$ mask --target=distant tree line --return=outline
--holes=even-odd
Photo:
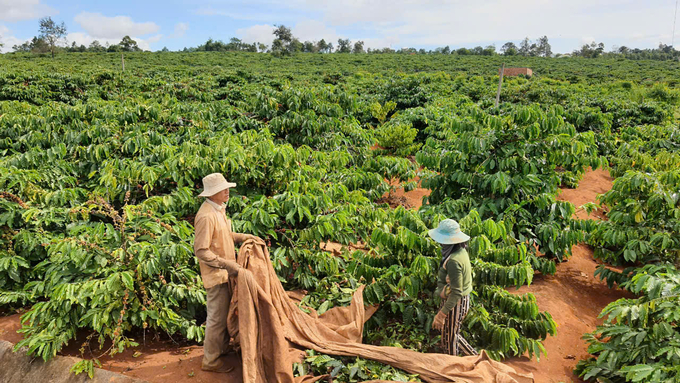
[[[606,57],[622,57],[627,59],[638,60],[646,59],[649,60],[680,60],[680,50],[676,50],[673,46],[660,43],[657,49],[645,49],[631,48],[624,46],[616,47],[610,52],[601,54]]]
[[[208,39],[205,43],[194,48],[184,48],[184,52],[205,51],[219,51],[217,52],[234,51],[259,52],[266,52],[268,47],[266,45],[259,43],[248,44],[237,38],[235,37],[230,39],[229,43],[225,43],[220,40],[216,41],[211,38]]]
[[[300,52],[305,53],[353,53],[357,54],[361,53],[365,53],[363,41],[358,41],[353,44],[349,39],[338,39],[335,49],[332,42],[328,42],[324,39],[317,41],[309,41],[301,42],[298,38],[293,36],[291,29],[283,25],[279,25],[273,32],[275,37],[271,47],[271,53],[278,54],[288,54]]]
[[[379,49],[364,49],[364,41],[353,42],[348,39],[338,39],[335,49],[331,42],[327,42],[323,39],[319,41],[308,41],[302,42],[292,34],[291,28],[279,24],[273,32],[275,39],[269,52],[281,55],[296,53],[350,53],[354,54],[369,53],[377,54],[386,53],[419,54],[445,54],[490,56],[498,54],[495,45],[489,45],[485,47],[479,46],[472,48],[464,48],[452,49],[448,46],[437,48],[433,50],[418,49],[410,47],[397,50],[387,47]],[[552,50],[546,35],[534,42],[531,42],[528,37],[523,40],[518,48],[513,42],[505,43],[501,49],[501,54],[509,56],[517,55],[526,56],[552,57]]]
[[[526,38],[520,42],[519,47],[512,42],[505,43],[501,48],[501,54],[508,56],[515,56],[515,55],[531,57],[552,57],[553,55],[550,43],[547,36],[544,36],[533,42],[531,42],[527,36]]]
[[[591,42],[590,44],[583,44],[581,48],[573,51],[572,56],[588,58],[596,58],[600,57],[609,58],[621,58],[635,60],[680,60],[680,51],[675,49],[673,46],[660,43],[658,48],[647,49],[631,48],[624,46],[616,47],[615,45],[610,52],[605,52],[605,45],[602,43]]]
[[[131,52],[142,51],[137,42],[129,36],[125,36],[118,44],[109,44],[108,42],[103,45],[97,40],[95,40],[86,47],[84,44],[78,45],[74,42],[69,46],[63,47],[54,47],[54,52],[60,51],[69,52]],[[32,39],[21,44],[13,46],[13,51],[18,52],[46,53],[51,52],[51,47],[48,41],[38,35]]]
[[[88,46],[82,44],[78,45],[74,42],[69,46],[63,46],[66,42],[66,37],[67,28],[64,22],[58,24],[49,17],[46,17],[39,20],[39,34],[31,39],[21,44],[17,44],[12,47],[13,52],[51,53],[52,57],[59,51],[74,52],[133,52],[142,50],[136,41],[129,36],[125,36],[118,44],[109,44],[108,42],[103,45],[96,39]]]
[[[302,41],[293,35],[292,30],[284,25],[276,25],[273,32],[274,38],[271,47],[259,42],[247,43],[233,36],[227,43],[210,38],[203,44],[196,47],[184,48],[183,52],[215,51],[220,52],[236,51],[270,53],[280,56],[301,53],[381,54],[389,53],[414,54],[474,55],[485,56],[503,55],[508,56],[539,57],[565,57],[572,56],[588,58],[608,57],[629,59],[680,60],[680,52],[669,45],[661,44],[656,49],[647,49],[629,48],[625,46],[615,47],[609,52],[605,52],[605,44],[593,42],[583,45],[569,54],[553,54],[548,37],[544,36],[532,42],[528,36],[517,44],[510,42],[503,44],[498,52],[495,45],[479,46],[472,48],[461,47],[456,49],[446,46],[428,50],[410,47],[396,50],[388,47],[378,49],[366,48],[363,40],[353,42],[349,39],[338,38],[337,45],[323,39],[316,41]],[[53,57],[58,51],[73,52],[133,52],[142,50],[136,41],[127,35],[118,44],[101,44],[97,39],[87,46],[73,42],[69,46],[65,38],[67,29],[64,23],[57,24],[49,17],[39,19],[39,34],[32,39],[12,47],[15,52],[50,53]],[[169,49],[165,47],[161,51],[165,52]]]

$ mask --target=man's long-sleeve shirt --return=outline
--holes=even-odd
[[[203,282],[205,289],[227,282],[229,278],[228,272],[224,268],[227,263],[236,261],[235,252],[235,243],[240,243],[251,237],[247,234],[231,233],[231,221],[226,218],[224,207],[217,204],[207,198],[196,215],[194,224],[195,230],[194,252],[198,259]]]

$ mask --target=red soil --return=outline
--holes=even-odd
[[[16,343],[23,339],[22,334],[16,332],[21,329],[20,318],[21,314],[17,313],[16,314],[5,316],[0,316],[0,340],[8,341],[12,343]]]
[[[199,346],[179,346],[169,341],[147,341],[147,347],[141,346],[127,350],[121,354],[116,355],[112,358],[107,356],[100,358],[104,369],[151,382],[205,383],[222,381],[227,382],[241,382],[241,360],[237,356],[231,355],[225,359],[235,369],[229,373],[214,373],[201,371],[201,363],[203,356],[203,348]],[[74,353],[68,355],[79,356],[76,349]],[[75,348],[80,348],[78,344]]]
[[[593,276],[598,263],[593,259],[593,251],[588,245],[580,244],[573,248],[573,256],[566,262],[558,265],[556,274],[552,276],[537,275],[531,286],[524,286],[518,290],[508,289],[514,293],[532,293],[536,296],[539,309],[550,312],[557,325],[557,336],[549,336],[544,342],[547,353],[538,363],[525,357],[508,359],[506,363],[521,372],[532,372],[537,382],[583,382],[572,371],[579,359],[588,357],[587,344],[581,338],[583,334],[593,331],[603,321],[597,318],[603,308],[611,302],[623,297],[632,297],[624,291],[608,288],[604,282]],[[597,195],[608,191],[612,185],[612,180],[607,171],[595,170],[587,173],[576,189],[563,189],[558,198],[571,202],[578,207],[587,202],[595,202]],[[576,216],[582,219],[588,218],[585,211],[577,209]],[[602,215],[598,212],[589,218],[599,219]]]
[[[391,185],[395,186],[393,193],[386,193],[383,197],[386,202],[390,203],[390,206],[394,207],[392,201],[396,201],[400,202],[399,204],[405,207],[419,209],[422,205],[422,200],[424,196],[429,196],[431,192],[430,189],[422,188],[420,178],[417,177],[413,180],[418,182],[418,187],[408,192],[407,193],[401,185],[400,187],[398,182],[391,182]]]
[[[602,321],[596,317],[608,303],[628,295],[618,290],[609,290],[605,284],[593,276],[597,264],[592,257],[592,249],[585,245],[574,246],[573,255],[569,261],[559,265],[554,276],[537,275],[531,286],[524,286],[518,290],[510,289],[511,292],[521,293],[532,292],[536,297],[540,309],[549,311],[558,325],[556,336],[547,338],[544,343],[548,355],[539,362],[524,357],[512,359],[506,362],[520,372],[530,372],[534,374],[537,383],[566,382],[583,382],[571,372],[579,359],[587,356],[587,347],[581,337],[584,333],[593,331]],[[201,371],[202,347],[176,345],[170,341],[147,340],[147,344],[127,351],[112,358],[104,356],[100,359],[105,369],[152,382],[208,382],[219,381],[240,382],[240,358],[232,356],[227,360],[236,368],[231,374],[215,374]],[[596,201],[596,196],[610,189],[613,181],[605,170],[589,171],[577,189],[564,189],[558,198],[570,201],[578,207],[584,203]],[[16,332],[19,328],[19,314],[0,317],[0,339],[16,343],[22,336]],[[406,198],[413,208],[421,207],[423,195],[429,195],[429,190],[420,188],[406,193],[400,187],[395,193]],[[78,356],[79,343],[73,342],[63,353]],[[339,250],[339,244],[327,244],[328,251]],[[586,218],[585,212],[580,211],[575,214],[580,218]]]
[[[234,357],[228,358],[229,363],[235,367],[234,371],[228,374],[220,374],[201,371],[201,362],[203,355],[202,347],[198,346],[180,345],[175,344],[170,340],[161,340],[147,339],[146,346],[142,345],[124,352],[113,357],[104,356],[99,359],[104,369],[151,382],[205,383],[218,381],[241,382],[241,372],[240,359]],[[21,328],[20,321],[20,314],[0,316],[0,340],[16,343],[22,339],[22,335],[16,332]],[[59,354],[80,357],[79,349],[82,341],[74,340]],[[98,356],[106,351],[100,349],[94,340],[91,345],[93,355]],[[135,339],[138,343],[143,344],[143,339]],[[90,356],[89,352],[86,352],[86,357]]]

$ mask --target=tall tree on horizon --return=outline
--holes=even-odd
[[[549,43],[547,36],[544,35],[543,37],[539,38],[538,42],[537,43],[538,51],[538,55],[544,57],[551,57],[552,55],[551,45]]]
[[[524,37],[526,38],[520,43],[520,46],[518,51],[519,55],[525,56],[529,56],[531,52],[531,46],[530,41],[528,37]]]
[[[518,49],[516,45],[512,42],[506,42],[500,49],[502,53],[506,56],[513,56],[517,54],[518,53]]]
[[[293,36],[292,30],[284,25],[275,25],[276,29],[272,32],[276,37],[272,44],[271,51],[276,54],[288,54],[301,51],[304,46],[298,39]]]
[[[67,28],[64,22],[60,24],[55,23],[50,17],[46,17],[39,20],[39,37],[45,41],[50,48],[52,58],[54,58],[57,44],[62,41],[65,41],[65,37]]]
[[[326,52],[328,48],[328,44],[326,42],[323,38],[317,42],[317,51],[322,53]]]
[[[103,46],[101,44],[98,40],[94,40],[89,46],[88,49],[89,51],[98,52],[102,52],[106,50],[107,49]]]
[[[340,39],[339,37],[338,42],[338,46],[336,52],[337,53],[350,53],[351,51],[351,41],[348,39]]]
[[[129,36],[127,35],[123,37],[121,41],[118,45],[120,45],[123,51],[129,51],[127,52],[136,51],[142,51],[139,47],[137,42]]]

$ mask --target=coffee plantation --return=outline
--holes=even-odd
[[[473,305],[464,325],[466,339],[498,360],[522,354],[539,360],[546,353],[542,341],[559,331],[550,313],[540,310],[533,294],[512,294],[513,289],[530,284],[536,274],[554,275],[557,263],[569,261],[572,245],[590,243],[599,262],[598,277],[637,296],[611,303],[602,313],[605,323],[585,336],[592,358],[580,362],[576,370],[589,382],[677,382],[680,348],[677,307],[680,302],[680,150],[678,62],[417,55],[300,54],[284,57],[242,52],[127,53],[125,73],[120,71],[120,56],[107,53],[68,53],[51,59],[20,54],[0,55],[0,309],[24,309],[21,347],[48,361],[72,342],[82,343],[83,361],[73,371],[92,373],[98,357],[119,353],[157,334],[197,344],[203,341],[206,299],[193,250],[193,216],[202,202],[197,196],[202,176],[219,171],[238,184],[226,208],[236,231],[258,235],[268,241],[275,270],[287,290],[305,289],[301,309],[323,311],[347,304],[359,285],[365,285],[364,300],[380,308],[365,325],[364,342],[436,353],[438,334],[430,329],[440,300],[433,296],[440,249],[425,233],[445,218],[455,218],[472,238],[469,251],[474,271]],[[342,381],[382,379],[418,381],[418,377],[372,361],[308,352],[305,361],[294,366],[296,374],[330,374]],[[560,187],[576,187],[588,169],[605,168],[616,178],[613,189],[585,209],[604,209],[608,219],[600,221],[574,219],[578,206],[556,199]],[[387,205],[381,198],[400,184],[410,191],[418,182],[432,192],[419,210]],[[499,107],[493,105],[501,58],[509,66],[531,66],[534,77],[505,77]],[[344,245],[338,254],[324,250],[329,241]],[[622,266],[620,273],[606,265]]]

